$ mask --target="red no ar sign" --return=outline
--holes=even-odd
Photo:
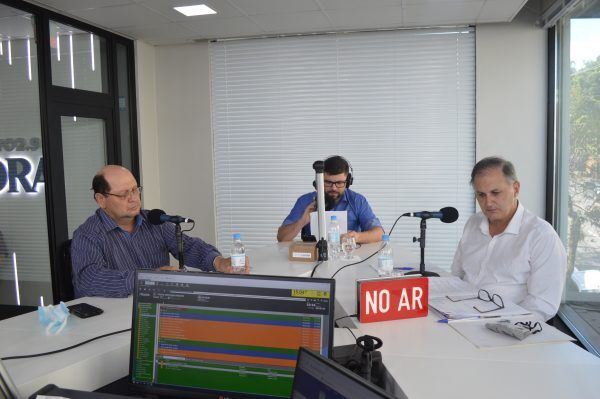
[[[428,313],[428,279],[425,277],[412,277],[410,278],[403,277],[398,278],[375,280],[361,280],[357,281],[357,292],[359,315],[359,322],[364,323],[400,319],[420,317],[425,317]]]

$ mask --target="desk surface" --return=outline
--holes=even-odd
[[[130,332],[123,332],[64,352],[35,358],[8,360],[3,362],[19,391],[20,396],[25,398],[46,385],[52,383],[65,388],[91,390],[99,388],[128,374],[129,358]],[[131,327],[132,298],[106,298],[94,297],[75,300],[69,303],[87,302],[104,310],[103,314],[83,320],[71,315],[65,328],[59,335],[47,336],[38,320],[37,311],[22,315],[0,322],[0,357],[17,356],[51,351],[67,347],[101,335]]]
[[[431,314],[422,318],[363,324],[355,320],[360,334],[368,334],[380,337],[385,342],[381,350],[385,366],[409,398],[426,399],[437,397],[486,399],[512,397],[535,398],[594,398],[599,396],[596,379],[600,373],[600,359],[571,343],[566,342],[504,348],[478,349],[448,325],[437,323],[437,317]],[[130,333],[121,333],[62,353],[31,359],[7,360],[4,364],[24,398],[50,382],[64,388],[94,390],[128,374]],[[84,298],[71,303],[87,302],[105,310],[102,315],[86,319],[71,317],[65,330],[59,336],[46,336],[38,322],[36,312],[0,321],[0,357],[4,357],[48,351],[69,346],[103,334],[131,327],[131,299]],[[263,274],[309,276],[315,264],[287,261],[287,244],[278,244],[249,252],[252,264],[252,273]],[[336,297],[347,314],[355,314],[355,279],[375,277],[377,273],[366,263],[341,270],[336,276]],[[394,248],[395,260],[409,266],[415,266],[419,263],[416,256],[400,248]],[[348,262],[324,262],[317,270],[315,276],[328,277]],[[357,255],[364,258],[376,250],[380,244],[369,244],[357,249]],[[336,345],[348,343],[348,336],[337,330],[334,340]]]
[[[507,398],[563,398],[567,397],[590,398],[600,397],[596,381],[600,372],[600,359],[570,342],[552,343],[501,348],[479,349],[458,333],[450,325],[435,322],[440,318],[430,313],[428,317],[364,324],[354,321],[360,333],[380,337],[385,345],[380,349],[385,366],[409,398]],[[252,256],[253,274],[285,274],[301,276],[309,276],[315,263],[305,264],[287,261],[287,245],[282,243],[257,250]],[[336,276],[336,298],[347,314],[356,314],[356,279],[377,277],[376,271],[368,265],[377,263],[374,257],[364,263],[341,270]],[[418,267],[418,256],[396,245],[394,251],[395,264]],[[315,276],[329,277],[349,261],[325,262],[318,267]],[[379,244],[367,244],[357,250],[357,255],[364,259],[379,248]]]

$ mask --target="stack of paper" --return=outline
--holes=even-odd
[[[476,294],[463,294],[459,295],[449,296],[434,298],[430,298],[429,303],[429,307],[434,309],[448,319],[481,318],[501,317],[525,315],[532,313],[518,305],[505,299],[503,300],[504,304],[504,308],[496,309],[497,305],[492,302],[487,302],[477,298]],[[475,309],[475,305],[479,310]]]

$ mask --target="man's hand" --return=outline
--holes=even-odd
[[[354,238],[356,243],[360,243],[359,239],[360,235],[360,233],[355,231],[349,231],[346,233],[341,235],[340,240],[343,240],[343,238],[348,237]]]
[[[305,209],[303,215],[301,219],[302,221],[302,227],[310,222],[310,216],[311,212],[316,211],[316,201],[312,201]]]
[[[218,256],[213,263],[216,271],[224,273],[237,274],[249,274],[250,268],[250,262],[247,256],[245,258],[245,267],[242,271],[234,270],[231,264],[231,258],[225,258],[221,256]]]
[[[159,267],[159,270],[175,271],[179,270],[179,266],[167,265],[169,266],[163,266]]]
[[[346,236],[350,237],[354,237],[356,243],[361,244],[381,241],[383,233],[383,228],[377,226],[365,231],[359,232],[353,231],[349,231],[345,234],[341,236],[341,239]]]

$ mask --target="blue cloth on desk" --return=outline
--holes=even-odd
[[[347,226],[348,230],[357,231],[357,232],[370,230],[374,227],[381,227],[381,223],[372,210],[368,202],[364,196],[349,189],[346,189],[339,201],[331,211],[347,211]],[[316,197],[316,192],[314,191],[300,196],[290,212],[281,225],[287,225],[295,222],[301,218],[306,208]],[[310,235],[310,223],[303,227],[302,235]]]
[[[147,210],[143,210],[136,218],[136,228],[131,234],[120,228],[102,209],[98,209],[95,214],[90,217],[74,232],[71,250],[75,296],[125,297],[132,293],[134,285],[135,269],[153,269],[170,264],[169,253],[178,259],[178,253],[174,223],[154,225],[147,220]],[[185,264],[207,271],[214,271],[213,262],[220,254],[216,248],[198,238],[194,238],[183,235]]]

